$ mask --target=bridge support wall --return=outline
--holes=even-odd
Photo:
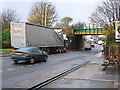
[[[77,51],[85,49],[84,48],[84,40],[83,35],[73,35],[71,38],[72,42],[70,42],[69,46],[70,50],[77,50]]]

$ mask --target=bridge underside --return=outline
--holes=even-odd
[[[84,46],[84,42],[83,35],[73,35],[71,39],[72,41],[71,43],[70,41],[69,48],[72,50],[83,50]]]
[[[104,29],[100,28],[93,28],[89,29],[75,29],[73,30],[73,34],[72,39],[71,37],[72,42],[70,42],[69,46],[71,50],[83,50],[84,48],[84,41],[83,36],[86,35],[105,35],[106,33],[106,31]]]

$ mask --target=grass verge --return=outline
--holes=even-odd
[[[13,50],[11,49],[0,49],[0,52],[11,52]]]

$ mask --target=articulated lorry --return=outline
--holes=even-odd
[[[15,49],[22,47],[28,47],[32,46],[35,47],[39,47],[41,49],[50,53],[63,52],[67,52],[67,46],[65,46],[65,42],[63,37],[63,33],[59,33],[55,32],[55,30],[51,28],[43,26],[35,25],[30,23],[22,22],[11,22],[10,27],[11,31],[10,29],[11,33],[11,48],[12,46],[14,50]]]

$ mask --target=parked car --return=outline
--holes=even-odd
[[[46,62],[48,57],[47,53],[46,53],[43,51],[36,47],[22,47],[24,48],[20,48],[16,50],[11,53],[10,52],[12,60],[16,63],[18,63],[18,61],[24,61],[32,63],[35,63],[37,61],[45,61]]]

